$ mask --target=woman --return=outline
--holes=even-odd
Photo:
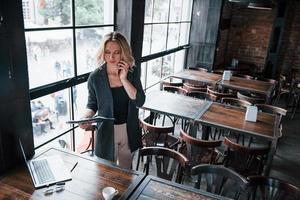
[[[142,106],[145,100],[145,96],[140,79],[140,70],[134,66],[134,59],[132,55],[131,49],[126,39],[121,33],[114,32],[105,35],[97,55],[97,60],[100,66],[90,74],[88,81],[88,99],[87,108],[83,117],[93,117],[98,111],[98,115],[106,117],[114,117],[115,121],[105,121],[97,123],[97,133],[95,154],[102,158],[116,162],[120,166],[124,168],[130,169],[132,161],[132,153],[142,146],[141,131],[139,124],[137,107]],[[86,129],[91,124],[81,124],[80,127]]]

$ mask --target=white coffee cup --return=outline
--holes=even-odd
[[[102,191],[103,196],[105,200],[112,200],[114,196],[118,194],[118,190],[114,189],[116,188],[110,187],[105,187]]]

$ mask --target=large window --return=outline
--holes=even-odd
[[[96,66],[95,57],[97,50],[104,34],[114,30],[114,1],[104,0],[22,0],[23,10],[28,67],[29,81],[31,98],[32,118],[35,148],[57,138],[61,141],[57,145],[66,146],[64,142],[70,143],[75,134],[63,134],[71,131],[73,127],[64,123],[70,119],[79,117],[80,113],[84,108],[87,101],[87,97],[86,84],[79,84],[87,80],[88,73],[95,69]],[[81,137],[79,132],[75,135]]]
[[[142,67],[143,83],[145,88],[150,87],[164,77],[170,75],[170,74],[183,68],[185,54],[185,50],[182,50],[185,45],[188,45],[189,39],[189,33],[191,21],[192,0],[145,0],[145,15],[144,24],[143,47],[142,51],[143,59]]]

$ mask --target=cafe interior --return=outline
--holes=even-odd
[[[300,137],[299,133],[300,65],[300,0],[294,0],[6,0],[0,0],[0,74],[1,88],[0,109],[0,199],[186,199],[300,199]],[[144,105],[138,107],[143,147],[135,151],[131,169],[124,169],[114,163],[96,156],[95,151],[97,128],[101,122],[94,123],[87,129],[81,129],[78,122],[87,104],[88,98],[87,81],[90,74],[97,68],[96,55],[103,36],[112,31],[120,32],[128,39],[146,98]],[[61,160],[71,177],[38,187],[35,180],[36,174],[28,163],[52,156],[60,156],[54,163]]]

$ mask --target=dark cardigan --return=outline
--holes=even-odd
[[[88,79],[88,99],[87,108],[91,109],[99,115],[107,117],[113,117],[113,99],[109,83],[107,72],[107,68],[106,63],[93,71],[90,75]],[[138,112],[137,108],[143,105],[145,101],[145,96],[140,79],[140,69],[135,66],[133,72],[128,72],[127,78],[131,83],[137,90],[136,99],[134,100],[129,99],[128,107],[127,126],[127,130],[129,146],[132,152],[136,150],[142,146],[142,137],[141,128],[139,127]],[[104,121],[97,124],[97,134],[96,139],[95,154],[99,157],[112,161],[114,161],[114,125],[113,121]]]

